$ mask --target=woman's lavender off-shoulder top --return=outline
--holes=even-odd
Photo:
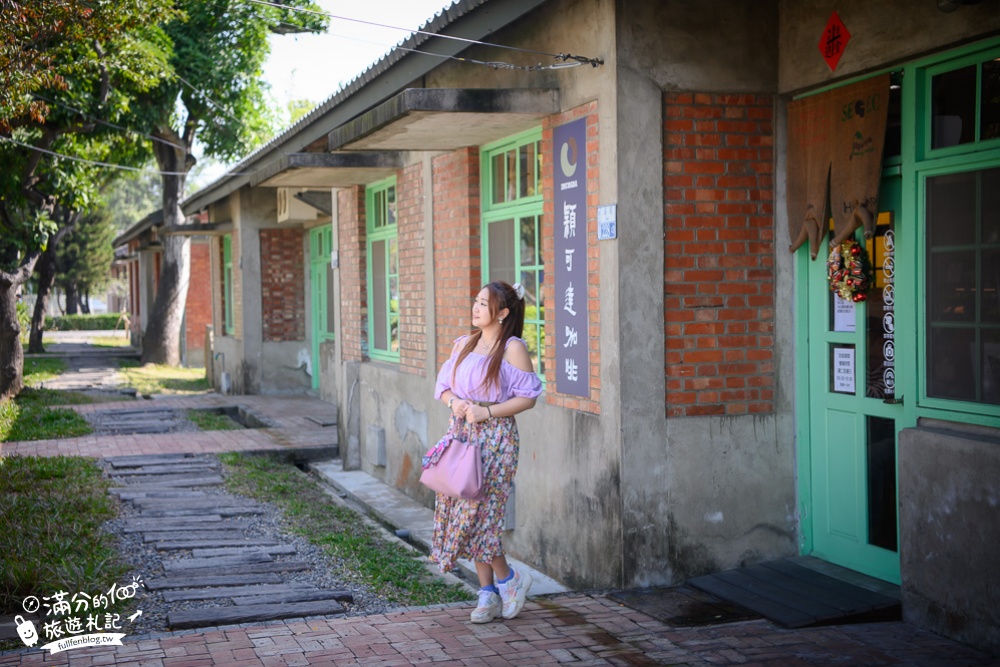
[[[438,375],[435,390],[435,399],[439,399],[445,390],[451,389],[458,397],[478,401],[500,403],[514,397],[536,398],[541,392],[541,381],[535,373],[523,371],[505,360],[501,363],[500,376],[500,387],[486,389],[482,382],[488,367],[488,357],[472,352],[464,359],[452,378],[455,356],[450,357],[442,366]],[[455,341],[461,349],[467,337],[463,336]],[[515,338],[507,340],[507,345]]]

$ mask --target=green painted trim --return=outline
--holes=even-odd
[[[335,333],[327,330],[330,286],[327,280],[327,269],[332,248],[332,225],[325,225],[309,229],[311,306],[310,311],[311,323],[312,385],[313,389],[319,389],[320,371],[320,358],[319,353],[321,343],[335,340]]]
[[[808,330],[809,314],[808,273],[810,260],[807,246],[798,250],[794,258],[796,323],[795,328],[795,421],[796,467],[798,486],[799,552],[802,556],[813,552],[812,489],[811,466],[810,411],[809,334]]]
[[[372,359],[399,363],[400,353],[385,349],[377,348],[371,313],[374,301],[370,293],[371,287],[374,283],[372,254],[374,243],[385,241],[385,264],[388,271],[390,254],[389,247],[394,240],[397,244],[397,273],[398,271],[398,207],[396,215],[396,223],[385,225],[376,229],[374,225],[374,197],[381,193],[396,187],[397,180],[395,175],[366,186],[366,289],[368,293],[368,356]],[[392,315],[390,286],[391,282],[390,278],[393,274],[398,279],[398,273],[386,275],[385,312],[386,332],[386,342],[391,346],[392,341],[391,328]],[[398,309],[395,315],[399,317]],[[398,206],[398,192],[396,202]]]
[[[232,237],[230,234],[223,237],[223,276],[222,276],[224,300],[224,319],[225,335],[233,335],[235,329],[234,327],[233,302],[234,296],[233,292]]]

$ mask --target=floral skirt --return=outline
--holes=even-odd
[[[430,559],[444,572],[454,569],[457,559],[466,558],[476,562],[489,562],[503,554],[501,538],[507,501],[518,463],[519,437],[514,417],[498,417],[476,424],[468,425],[470,442],[479,444],[482,457],[484,477],[487,485],[486,498],[482,501],[465,500],[437,494],[435,506],[434,529]],[[453,417],[448,432],[467,427],[463,423]]]

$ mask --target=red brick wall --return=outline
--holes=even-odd
[[[365,190],[363,186],[338,189],[338,237],[340,268],[341,314],[340,335],[344,361],[360,361],[364,359],[367,342],[366,261]]]
[[[204,348],[206,327],[212,323],[212,289],[210,251],[210,241],[202,239],[196,239],[191,241],[190,280],[186,304],[185,323],[185,344],[187,350],[200,350]]]
[[[396,194],[397,206],[397,227],[400,291],[400,368],[405,372],[424,375],[426,371],[427,332],[425,311],[426,301],[424,263],[423,163],[417,163],[402,170],[397,179]]]
[[[263,341],[304,341],[306,336],[305,288],[304,257],[301,228],[260,230],[263,336]]]
[[[561,114],[549,117],[543,125],[541,149],[544,158],[542,191],[544,196],[543,217],[541,233],[544,239],[543,261],[548,269],[542,297],[546,304],[545,325],[547,334],[545,354],[546,382],[546,399],[549,404],[600,414],[600,376],[601,358],[599,341],[600,331],[599,284],[599,247],[597,239],[597,208],[599,204],[599,122],[596,102],[592,102]],[[590,356],[590,394],[587,398],[559,394],[556,370],[555,342],[555,311],[551,305],[558,302],[554,292],[553,270],[556,260],[554,253],[554,191],[553,128],[582,117],[586,117],[587,139],[586,147],[587,161],[587,206],[586,219],[588,258],[588,300]]]
[[[773,137],[773,98],[769,95],[673,93],[664,95],[664,134],[665,262],[666,408],[668,416],[716,415],[773,412],[775,373],[773,357],[774,302]]]
[[[433,158],[432,167],[433,181],[435,302],[438,368],[449,357],[455,338],[471,332],[471,300],[481,286],[479,154],[477,148],[466,148]]]

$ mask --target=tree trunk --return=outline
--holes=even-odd
[[[66,311],[66,315],[78,315],[78,292],[75,284],[71,282],[67,282],[65,285]]]
[[[21,332],[16,313],[17,294],[19,287],[25,283],[31,275],[40,253],[34,252],[24,258],[18,270],[12,274],[0,271],[0,403],[10,400],[18,394],[23,387],[23,371],[24,351],[19,340]]]
[[[30,329],[28,353],[44,353],[44,348],[42,343],[45,320],[45,316],[48,311],[49,300],[55,283],[56,267],[56,243],[49,243],[38,262],[38,281],[37,296]]]
[[[85,290],[87,291],[81,293],[80,298],[80,305],[81,311],[85,314],[91,314],[89,289]]]
[[[142,340],[142,362],[180,366],[180,339],[190,277],[190,237],[174,234],[164,234],[163,239],[163,249],[158,288]],[[187,153],[155,143],[154,148],[159,166],[162,172],[163,198],[164,229],[170,229],[184,224],[185,217],[180,206],[183,195],[186,176],[176,174],[188,171]],[[174,135],[168,138],[179,143],[179,138]]]

